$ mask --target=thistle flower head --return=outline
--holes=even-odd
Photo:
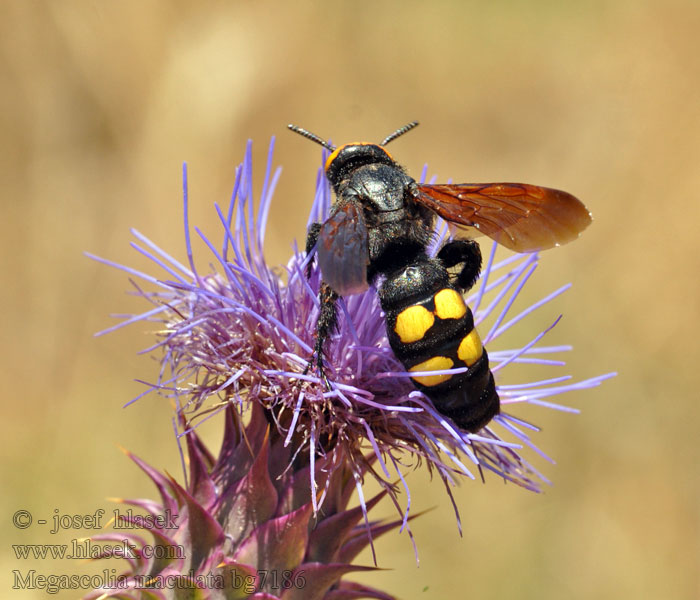
[[[566,284],[518,314],[512,314],[512,305],[538,265],[538,254],[514,255],[497,262],[493,245],[480,280],[468,298],[489,354],[501,401],[501,413],[477,434],[461,431],[434,409],[430,401],[410,383],[410,375],[394,356],[387,342],[384,319],[375,290],[341,299],[339,325],[328,346],[326,375],[331,389],[319,374],[306,368],[311,357],[319,305],[320,270],[312,264],[310,278],[305,272],[311,258],[295,248],[285,268],[270,269],[263,255],[265,230],[279,169],[272,174],[272,143],[264,183],[257,206],[253,195],[251,145],[237,171],[231,202],[225,209],[215,205],[222,232],[216,243],[193,228],[209,249],[216,267],[203,273],[194,263],[187,212],[187,185],[185,172],[185,231],[188,265],[183,264],[135,230],[135,248],[152,260],[163,272],[156,277],[114,264],[155,286],[153,291],[137,291],[154,305],[149,311],[131,317],[110,330],[142,319],[161,323],[158,343],[147,350],[162,352],[162,368],[158,379],[149,388],[174,399],[182,436],[188,437],[200,421],[232,407],[242,415],[251,405],[260,408],[284,447],[288,448],[289,469],[295,472],[304,464],[314,513],[332,497],[335,469],[348,469],[363,506],[362,480],[370,472],[399,507],[399,492],[404,491],[403,525],[409,516],[410,495],[404,476],[407,465],[425,464],[451,487],[460,476],[475,477],[474,472],[487,470],[526,488],[537,491],[546,480],[519,452],[524,445],[536,449],[529,436],[538,428],[510,414],[510,405],[529,404],[576,412],[549,399],[568,391],[593,387],[613,374],[573,382],[566,374],[506,385],[504,375],[509,364],[528,363],[557,367],[565,364],[553,356],[571,349],[567,346],[545,346],[541,340],[560,319],[555,319],[525,346],[508,349],[504,334],[568,288]],[[331,202],[328,184],[320,168],[308,223],[326,220]],[[438,224],[433,251],[448,233],[444,223]]]

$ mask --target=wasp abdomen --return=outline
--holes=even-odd
[[[394,352],[409,372],[424,373],[411,378],[415,385],[430,398],[438,411],[453,419],[458,426],[470,431],[477,431],[499,411],[499,401],[488,363],[488,357],[475,328],[471,311],[465,303],[461,294],[441,277],[431,288],[425,289],[428,282],[419,277],[422,297],[416,298],[418,290],[406,285],[406,272],[398,276],[403,279],[403,290],[396,285],[396,281],[386,281],[385,288],[390,294],[383,294],[382,303],[386,313],[388,338]],[[466,372],[428,374],[466,366]]]

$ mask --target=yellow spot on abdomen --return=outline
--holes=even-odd
[[[450,358],[442,356],[435,356],[410,368],[409,372],[435,371],[447,369],[451,368],[454,363]],[[441,374],[443,375],[423,376],[412,377],[412,379],[426,386],[435,386],[451,378],[452,374]]]
[[[435,306],[435,314],[441,319],[458,319],[464,316],[467,310],[466,306],[462,297],[455,289],[446,288],[441,290],[434,296]]]
[[[425,334],[434,322],[434,315],[423,306],[413,305],[403,310],[397,317],[394,330],[403,343],[409,343],[417,341],[423,338]]]
[[[457,351],[458,357],[470,367],[477,362],[483,353],[483,346],[476,329],[474,328],[469,334],[462,339]]]

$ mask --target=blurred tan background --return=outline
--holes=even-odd
[[[556,467],[527,454],[555,483],[539,496],[489,477],[486,485],[467,481],[455,492],[465,531],[460,539],[443,485],[413,473],[413,509],[437,508],[413,523],[421,561],[417,569],[408,537],[394,533],[376,542],[381,572],[356,578],[405,598],[692,599],[698,592],[698,294],[700,197],[700,5],[695,0],[560,2],[307,2],[38,2],[9,0],[0,5],[0,150],[3,367],[1,540],[2,578],[11,587],[13,569],[44,574],[96,572],[85,563],[16,560],[11,543],[65,543],[90,532],[48,533],[48,527],[15,530],[10,519],[18,508],[50,521],[54,512],[79,514],[114,508],[106,497],[154,497],[155,489],[117,448],[123,445],[158,467],[181,475],[166,402],[151,396],[124,410],[121,406],[144,389],[134,379],[154,379],[158,363],[135,353],[152,342],[148,326],[141,324],[96,340],[91,334],[112,324],[108,315],[146,308],[127,294],[127,276],[84,258],[84,250],[139,268],[148,264],[128,246],[133,225],[183,261],[180,164],[189,163],[192,223],[217,232],[213,202],[226,203],[248,138],[253,138],[259,183],[270,136],[277,135],[276,162],[284,168],[269,222],[266,251],[272,265],[287,260],[293,238],[302,239],[319,159],[319,148],[285,130],[293,122],[338,142],[379,139],[413,118],[422,126],[392,145],[392,154],[417,177],[425,161],[442,180],[531,182],[566,189],[583,199],[595,215],[595,223],[578,243],[545,255],[529,292],[535,300],[567,280],[575,287],[549,309],[540,324],[563,311],[564,319],[550,340],[576,346],[566,370],[581,378],[617,369],[619,376],[598,389],[564,398],[583,411],[579,417],[533,408],[521,413],[544,427],[536,442],[557,461]],[[44,591],[23,591],[13,598],[44,598]]]

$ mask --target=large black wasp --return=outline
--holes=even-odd
[[[316,247],[322,278],[320,293],[321,309],[317,325],[314,353],[315,363],[323,376],[323,346],[337,323],[336,301],[339,297],[366,291],[370,283],[379,282],[379,298],[386,317],[388,340],[396,356],[414,376],[413,383],[430,398],[436,409],[465,431],[474,432],[486,425],[499,411],[500,403],[486,353],[474,325],[472,314],[462,295],[473,286],[481,271],[480,245],[463,234],[483,233],[515,252],[532,252],[560,245],[576,238],[592,221],[589,212],[577,198],[563,191],[525,184],[503,183],[473,184],[420,184],[410,177],[383,147],[419,124],[414,121],[387,136],[380,144],[360,142],[335,147],[314,134],[291,124],[289,128],[330,151],[324,170],[337,198],[326,221],[310,225],[306,243],[307,254]],[[447,221],[454,235],[432,258],[426,252],[433,233],[436,213]],[[467,366],[466,373],[430,375],[430,372]]]

